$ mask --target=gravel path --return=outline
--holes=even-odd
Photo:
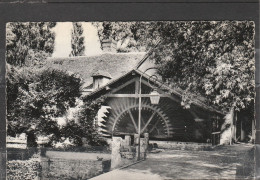
[[[97,177],[93,178],[93,180],[111,179],[115,180],[120,179],[129,180],[162,179],[236,179],[253,178],[253,169],[254,165],[253,160],[254,153],[252,145],[234,145],[232,146],[224,146],[215,148],[213,151],[195,151],[173,150],[162,150],[161,152],[153,154],[151,152],[148,156],[146,160],[134,165],[121,170],[117,170],[101,175]]]

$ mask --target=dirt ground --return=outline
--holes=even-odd
[[[254,148],[252,145],[248,145],[238,144],[240,145],[224,146],[220,146],[215,148],[211,151],[197,151],[175,150],[165,150],[155,151],[158,153],[150,153],[146,160],[126,168],[119,170],[112,171],[92,179],[124,179],[129,180],[136,179],[140,180],[145,179],[246,179],[244,178],[252,179],[254,175]]]

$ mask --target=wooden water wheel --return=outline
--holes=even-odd
[[[106,123],[106,130],[112,134],[134,134],[138,133],[138,98],[115,98],[110,100],[108,104],[111,108],[111,113]],[[141,122],[141,134],[145,133],[149,133],[150,137],[156,137],[163,138],[172,136],[173,132],[172,131],[172,126],[168,118],[164,112],[157,106],[150,103],[149,98],[142,99]]]

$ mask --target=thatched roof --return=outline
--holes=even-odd
[[[88,56],[90,57],[84,56],[79,57],[59,58],[49,58],[47,61],[47,66],[52,68],[65,70],[71,72],[79,74],[80,76],[83,80],[85,85],[84,84],[85,87],[91,84],[92,82],[92,77],[90,77],[98,71],[109,73],[112,77],[112,79],[115,79],[128,72],[138,65],[136,64],[138,64],[146,54],[143,52],[137,52],[135,53],[106,53],[94,56]]]

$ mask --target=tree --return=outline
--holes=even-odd
[[[195,94],[206,96],[210,103],[217,105],[223,109],[228,110],[233,107],[237,110],[245,108],[250,102],[254,100],[254,24],[251,22],[225,22],[191,22],[165,23],[158,23],[158,31],[163,42],[156,47],[152,56],[155,60],[159,67],[160,73],[170,85],[176,85]]]
[[[81,80],[76,74],[69,74],[60,70],[41,68],[36,67],[35,69],[28,67],[19,68],[9,65],[7,67],[7,119],[8,125],[7,134],[11,136],[22,133],[26,133],[31,141],[28,142],[28,146],[36,146],[36,136],[47,136],[51,139],[47,145],[51,146],[53,142],[62,142],[64,138],[68,138],[75,146],[82,146],[83,144],[82,138],[86,138],[88,145],[106,145],[106,143],[99,134],[94,123],[97,113],[104,101],[104,96],[95,100],[88,101],[83,98],[84,102],[79,108],[78,123],[72,120],[61,127],[57,124],[56,117],[64,117],[68,109],[76,105],[76,98],[81,98]]]
[[[72,50],[70,56],[83,56],[84,54],[85,48],[84,43],[83,28],[81,23],[73,23],[73,28],[71,34],[71,44]]]
[[[147,51],[150,47],[154,47],[150,53],[149,59],[153,59],[159,70],[158,73],[161,75],[164,82],[173,88],[177,88],[182,89],[182,104],[185,108],[189,108],[191,103],[197,99],[204,97],[207,104],[217,107],[222,111],[231,113],[241,111],[248,113],[246,117],[253,117],[245,119],[247,128],[248,130],[251,125],[253,119],[255,90],[254,83],[254,66],[255,62],[254,57],[254,22],[244,21],[179,21],[173,22],[143,22],[131,23],[135,28],[137,37],[136,41],[145,42],[146,49]],[[112,34],[117,34],[116,32],[126,31],[116,25]],[[227,124],[233,124],[231,119],[225,119]]]
[[[17,66],[22,66],[27,63],[31,64],[36,63],[35,60],[42,61],[53,53],[54,47],[54,42],[55,34],[50,30],[57,24],[50,22],[29,22],[25,23],[17,22],[7,23],[6,29],[7,33],[6,42],[6,60],[9,64]],[[41,57],[37,59],[34,56]]]
[[[93,25],[97,27],[99,39],[101,43],[104,39],[111,39],[109,38],[116,40],[118,43],[118,47],[117,51],[120,52],[145,51],[145,46],[144,42],[146,42],[140,40],[142,34],[144,30],[142,27],[146,26],[146,22],[108,22],[104,21],[106,22],[94,22]],[[101,45],[102,47],[102,42]]]
[[[73,107],[75,104],[76,98],[80,96],[81,79],[74,74],[71,75],[59,70],[49,69],[41,68],[43,69],[33,69],[24,67],[22,68],[17,68],[9,65],[7,69],[7,107],[8,135],[15,135],[24,132],[28,134],[33,131],[33,134],[49,135],[54,134],[59,138],[59,134],[57,122],[53,120],[57,117],[62,117],[66,112],[69,107]]]
[[[183,105],[190,104],[194,96],[202,96],[207,97],[208,101],[207,103],[216,105],[225,110],[229,110],[232,106],[237,110],[243,109],[251,103],[254,99],[254,23],[246,21],[178,21],[166,22],[115,22],[103,23],[104,29],[100,28],[102,24],[97,25],[101,39],[110,36],[115,39],[125,39],[125,37],[133,37],[137,44],[145,46],[147,50],[154,47],[150,56],[155,62],[159,69],[159,73],[169,86],[182,88],[186,92],[183,96]]]

